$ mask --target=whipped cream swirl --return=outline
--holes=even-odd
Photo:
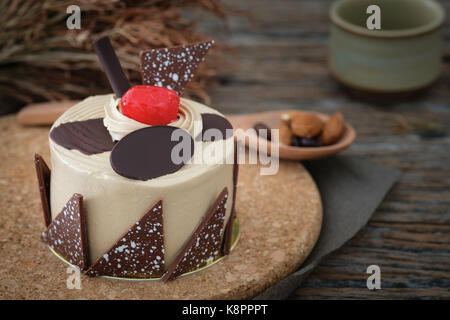
[[[104,109],[105,116],[104,119],[104,124],[114,141],[118,141],[128,134],[139,129],[152,126],[137,121],[122,114],[119,110],[120,99],[116,99],[112,96],[109,103],[105,104]],[[181,128],[189,132],[193,137],[194,133],[194,127],[195,121],[201,121],[201,114],[184,99],[180,98],[180,106],[178,112],[178,119],[168,125]]]

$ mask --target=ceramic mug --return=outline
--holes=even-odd
[[[441,31],[445,18],[445,11],[439,4],[432,0],[338,0],[333,3],[330,10],[331,25],[330,38],[330,52],[329,65],[331,72],[338,81],[352,88],[365,91],[387,93],[408,92],[429,86],[440,74],[442,50]],[[366,21],[370,15],[366,11],[369,5],[378,5],[380,9],[381,29],[369,30],[366,26]]]

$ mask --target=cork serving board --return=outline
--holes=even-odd
[[[67,266],[51,253],[47,246],[40,241],[40,234],[45,230],[33,160],[34,152],[40,153],[49,164],[48,127],[24,128],[17,124],[16,116],[7,116],[0,118],[0,278],[0,299],[240,299],[253,297],[297,269],[312,250],[320,232],[322,217],[322,206],[319,193],[314,182],[302,165],[296,162],[282,161],[277,176],[260,176],[258,165],[240,165],[236,208],[241,230],[240,240],[230,255],[211,267],[191,275],[165,284],[161,282],[133,282],[81,276],[81,289],[67,289]]]

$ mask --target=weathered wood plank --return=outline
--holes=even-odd
[[[381,103],[365,99],[356,99],[345,91],[330,77],[327,66],[328,44],[328,10],[331,0],[281,1],[259,0],[229,0],[228,4],[234,8],[250,10],[252,17],[251,23],[240,17],[230,19],[231,35],[226,35],[216,22],[207,19],[201,23],[203,27],[233,45],[238,53],[230,56],[231,66],[216,76],[220,86],[210,88],[213,105],[226,113],[239,113],[288,108],[306,109],[330,113],[341,111],[358,132],[357,142],[345,153],[365,156],[376,162],[399,168],[403,171],[402,177],[382,203],[367,226],[342,248],[322,261],[290,299],[319,299],[338,298],[361,299],[435,298],[446,299],[450,298],[450,123],[450,23],[447,19],[443,32],[444,52],[442,74],[438,82],[424,94],[408,100]],[[382,290],[371,291],[366,288],[366,268],[372,264],[380,265],[382,273]],[[446,9],[450,11],[450,0],[440,0]]]

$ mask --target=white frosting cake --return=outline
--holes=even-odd
[[[205,164],[188,163],[176,172],[145,181],[129,179],[116,173],[111,167],[110,158],[111,151],[88,155],[74,149],[70,150],[50,139],[51,165],[50,207],[53,220],[64,207],[73,194],[77,193],[83,195],[83,212],[86,221],[88,256],[91,263],[100,258],[159,200],[163,200],[164,242],[165,265],[170,266],[185,244],[189,241],[200,222],[223,189],[227,187],[229,195],[234,193],[233,178],[233,165],[229,161],[225,164],[227,158],[233,160],[234,146],[233,136],[225,140],[227,146],[222,158],[213,163]],[[114,141],[119,140],[131,132],[149,126],[126,117],[116,108],[118,103],[111,94],[89,97],[68,110],[53,124],[53,129],[64,123],[100,118],[104,118],[104,124]],[[195,140],[194,124],[201,124],[202,114],[216,114],[222,116],[219,112],[202,104],[186,99],[181,99],[178,120],[168,125],[182,128],[191,134],[195,141],[194,158],[199,150],[198,143],[204,148],[211,144],[224,141],[206,142]],[[230,217],[233,197],[227,197],[224,227]]]

